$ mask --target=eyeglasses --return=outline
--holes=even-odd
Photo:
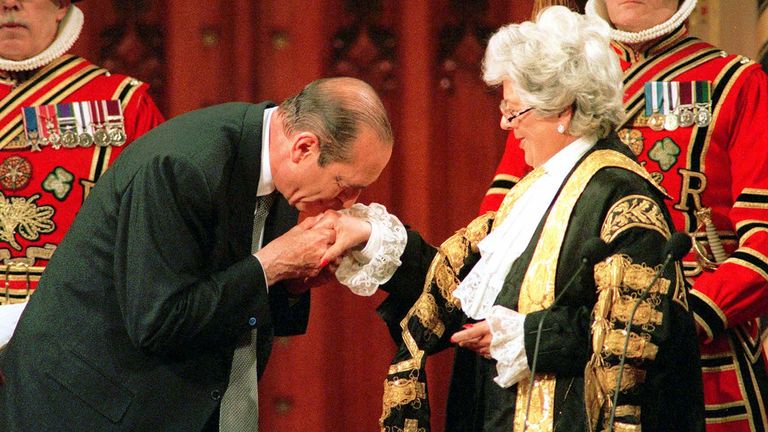
[[[499,107],[502,114],[506,119],[508,123],[510,123],[523,115],[534,109],[534,107],[531,107],[515,112],[508,109],[509,102],[503,99]]]

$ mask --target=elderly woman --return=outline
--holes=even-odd
[[[512,131],[520,140],[527,163],[536,168],[510,191],[498,211],[478,218],[435,249],[410,232],[400,268],[382,288],[391,293],[380,312],[391,325],[400,327],[402,342],[385,382],[382,431],[429,430],[429,413],[425,369],[426,356],[458,343],[448,407],[447,431],[595,431],[685,431],[701,429],[702,407],[694,323],[687,311],[686,292],[678,264],[661,266],[663,249],[671,235],[670,220],[663,202],[665,196],[612,131],[623,118],[621,68],[609,45],[609,27],[599,20],[579,15],[563,7],[545,8],[536,21],[502,27],[490,40],[484,63],[484,78],[489,85],[502,84],[501,127]],[[370,226],[354,218],[329,214],[319,223],[335,225],[340,248],[369,241],[363,251],[345,259],[336,274],[344,284],[370,279],[372,262],[389,262],[374,251],[376,243],[391,251],[394,235],[379,232],[388,224],[369,217]],[[596,265],[586,264],[600,248],[584,249],[582,245],[598,243],[602,240],[607,257]],[[396,309],[405,305],[412,306],[402,322]],[[415,301],[407,299],[417,289],[421,293]],[[361,206],[351,210],[353,214],[367,213]],[[361,255],[374,257],[365,266]]]

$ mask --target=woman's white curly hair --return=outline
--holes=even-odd
[[[542,10],[535,21],[504,26],[492,36],[487,47],[483,64],[484,81],[490,85],[497,85],[508,79],[523,103],[534,108],[542,116],[556,116],[569,107],[574,107],[574,114],[568,130],[573,136],[594,136],[602,139],[624,120],[622,73],[617,56],[610,47],[610,28],[603,20],[578,14],[562,6],[552,6]]]

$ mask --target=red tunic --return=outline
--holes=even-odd
[[[768,431],[768,380],[764,353],[760,343],[758,317],[768,314],[768,78],[759,65],[741,56],[731,55],[688,35],[682,27],[643,52],[636,52],[623,44],[613,43],[624,71],[625,105],[629,118],[618,130],[621,139],[632,148],[640,161],[672,198],[668,203],[677,230],[692,233],[703,253],[691,252],[684,261],[686,275],[693,284],[689,303],[695,319],[706,333],[700,344],[707,416],[707,431]],[[659,130],[651,129],[645,107],[647,101],[645,87],[646,82],[677,82],[682,88],[696,82],[710,84],[711,123]],[[492,186],[481,205],[481,212],[497,208],[506,190],[528,171],[518,141],[510,134],[505,152]],[[708,266],[700,257],[704,255],[714,262],[712,251],[720,243],[727,259],[715,266]],[[710,237],[696,211],[703,208],[711,211]]]
[[[163,117],[147,92],[148,86],[130,77],[110,73],[79,57],[65,55],[40,70],[16,87],[6,82],[0,82],[0,202],[0,303],[24,301],[29,293],[34,290],[43,270],[74,219],[83,201],[99,177],[121,152],[125,145],[163,121]],[[65,146],[48,144],[34,149],[25,131],[24,108],[35,107],[41,113],[56,113],[56,106],[62,107],[72,102],[89,101],[107,106],[103,101],[117,100],[121,108],[125,137],[109,145],[83,144]],[[54,114],[50,119],[54,128],[45,132],[54,131],[63,137],[60,119]],[[92,123],[96,123],[99,110],[93,109]],[[121,119],[114,115],[113,120],[118,123]],[[89,126],[81,119],[81,126]]]

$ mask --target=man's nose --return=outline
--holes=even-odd
[[[19,7],[20,5],[20,0],[0,0],[0,7],[1,5],[3,9],[15,9]]]

